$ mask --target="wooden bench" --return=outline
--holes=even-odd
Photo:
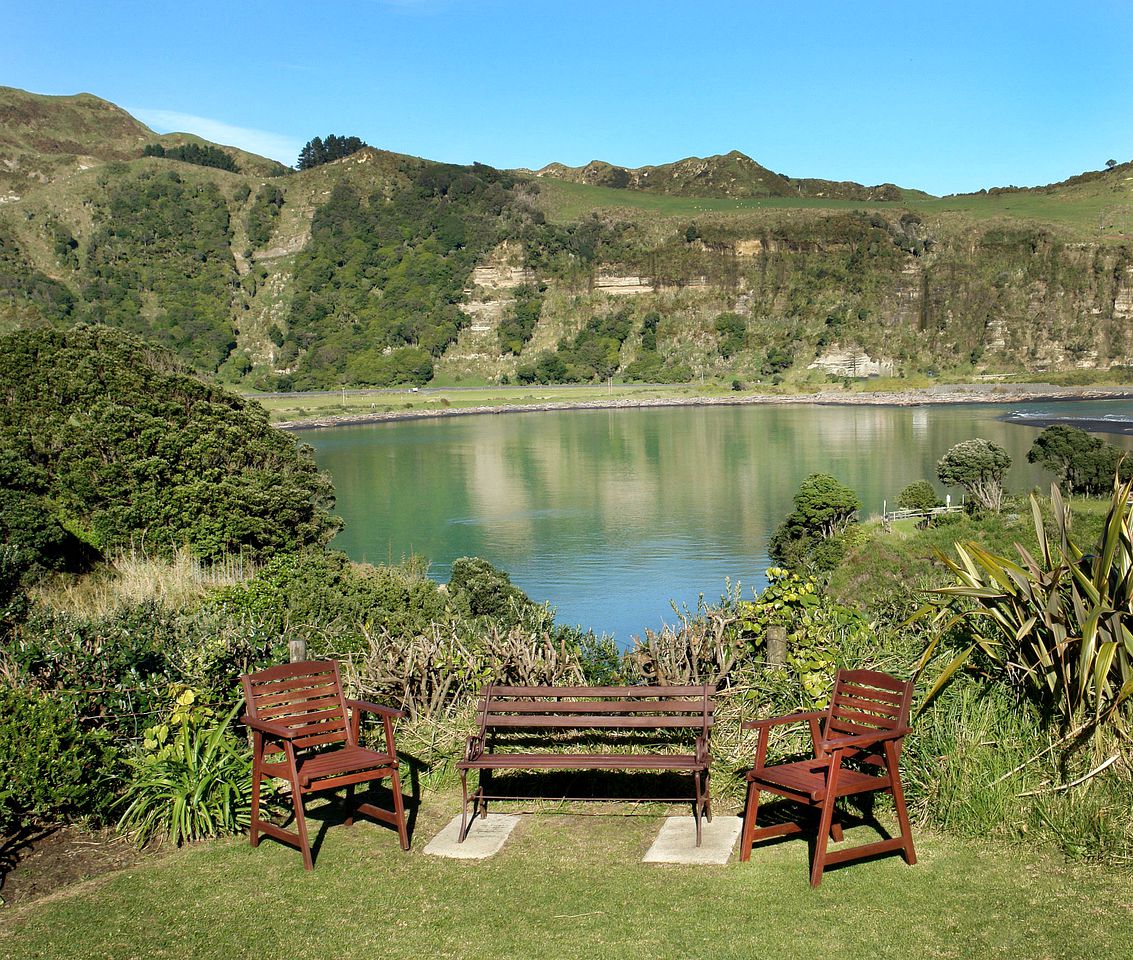
[[[702,814],[711,822],[709,741],[714,715],[714,686],[607,686],[601,687],[505,686],[492,684],[485,687],[477,704],[479,732],[469,738],[465,758],[458,763],[462,783],[463,803],[459,839],[462,843],[477,812],[486,818],[488,800],[518,800],[526,797],[490,793],[492,770],[548,771],[594,769],[679,771],[692,774],[696,844],[700,846]],[[639,753],[594,752],[586,749],[609,733],[655,735],[632,745]],[[669,744],[657,742],[664,730],[693,741],[691,753],[672,752]],[[527,741],[537,734],[539,752],[522,749],[529,744],[516,744],[517,734]],[[469,796],[468,773],[478,771],[477,789]],[[470,800],[473,808],[472,819],[468,814]]]

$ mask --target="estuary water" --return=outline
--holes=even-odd
[[[792,496],[809,473],[830,473],[854,489],[863,503],[862,518],[881,513],[909,482],[935,478],[935,463],[955,442],[979,436],[1006,447],[1013,459],[1007,489],[1019,492],[1049,485],[1050,475],[1026,462],[1026,454],[1043,421],[1133,424],[1133,401],[1064,402],[942,405],[911,407],[796,405],[656,408],[515,413],[399,422],[308,431],[300,437],[314,446],[318,463],[332,474],[345,527],[333,544],[357,561],[388,562],[413,554],[430,559],[430,576],[445,582],[454,558],[480,555],[502,569],[532,598],[557,608],[557,620],[614,635],[619,643],[676,619],[669,601],[695,606],[699,594],[718,600],[728,579],[742,584],[746,596],[765,585],[768,539],[792,506]],[[1133,450],[1133,436],[1108,433],[1106,440]]]

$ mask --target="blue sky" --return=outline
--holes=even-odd
[[[555,160],[577,165],[596,158],[631,166],[739,149],[779,173],[876,183],[890,181],[939,193],[1050,182],[1133,155],[1133,8],[1129,0],[1001,2],[802,2],[796,3],[544,2],[540,0],[375,0],[347,3],[240,0],[190,2],[7,2],[0,34],[0,83],[48,94],[92,92],[124,107],[160,132],[185,130],[293,163],[301,144],[317,134],[357,135],[376,146],[439,160],[536,167]]]

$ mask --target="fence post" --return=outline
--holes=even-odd
[[[784,625],[774,624],[767,627],[766,661],[770,666],[783,666],[786,662],[786,629]]]
[[[307,658],[307,645],[305,639],[291,639],[288,644],[289,650],[289,658],[292,663],[305,661]]]

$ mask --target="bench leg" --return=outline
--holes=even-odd
[[[478,790],[479,802],[478,806],[480,815],[482,819],[486,819],[488,814],[488,806],[486,796],[486,787],[491,778],[491,770],[484,770],[480,771],[478,782]]]
[[[462,793],[462,801],[461,824],[460,831],[458,837],[458,842],[462,843],[466,837],[468,828],[467,817],[468,796],[467,785],[467,779],[468,771],[461,771]]]
[[[711,773],[706,769],[704,784],[705,806],[706,819],[708,823],[712,823],[712,801],[710,789]]]
[[[701,780],[701,773],[697,770],[694,774],[696,797],[694,801],[694,814],[696,834],[696,846],[700,848],[702,831],[701,826],[701,818],[703,803],[703,798]]]

